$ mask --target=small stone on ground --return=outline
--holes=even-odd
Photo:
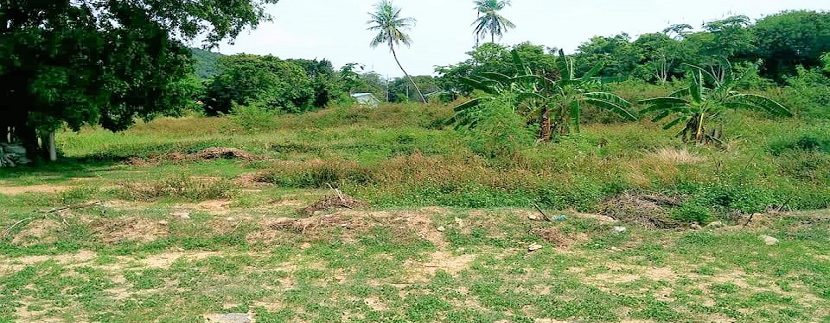
[[[764,241],[766,245],[770,246],[775,245],[779,243],[779,240],[773,237],[765,235],[763,235],[759,237]]]
[[[250,314],[246,313],[228,313],[226,314],[211,314],[205,315],[206,322],[213,323],[252,323],[255,321]]]
[[[541,245],[537,244],[533,244],[529,246],[528,251],[530,252],[534,252],[542,249],[544,247]]]

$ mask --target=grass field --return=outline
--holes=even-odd
[[[0,170],[0,321],[195,322],[217,313],[250,313],[258,322],[405,321],[555,322],[565,321],[830,321],[830,168],[830,123],[735,117],[728,142],[721,148],[682,145],[668,132],[650,123],[587,125],[581,134],[553,144],[525,147],[509,158],[483,158],[467,134],[441,128],[440,122],[452,112],[448,107],[393,105],[374,110],[337,108],[298,116],[241,116],[218,118],[159,119],[116,134],[96,129],[58,135],[63,161],[30,169]],[[363,204],[308,213],[298,211],[323,200],[342,202],[334,187]]]

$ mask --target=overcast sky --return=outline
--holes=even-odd
[[[741,13],[755,19],[784,10],[799,9],[830,10],[830,0],[513,0],[513,5],[502,13],[518,26],[498,42],[509,45],[526,41],[572,51],[581,43],[596,35],[613,35],[624,31],[635,37],[639,34],[658,31],[671,24],[686,23],[698,27],[704,22]],[[387,49],[368,47],[374,33],[366,30],[366,22],[375,0],[283,0],[267,9],[275,21],[260,25],[258,29],[241,35],[233,45],[222,45],[218,51],[225,54],[245,53],[274,55],[283,58],[328,58],[338,67],[351,62],[363,63],[366,68],[391,77],[402,75]],[[403,15],[417,18],[417,25],[409,32],[415,43],[409,48],[404,47],[399,50],[399,58],[411,74],[433,74],[434,66],[452,64],[466,59],[466,53],[475,45],[471,25],[477,16],[471,0],[395,0],[394,4],[403,9]]]

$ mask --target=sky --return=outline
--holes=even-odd
[[[496,42],[507,45],[529,41],[535,44],[561,48],[571,53],[582,43],[597,35],[608,36],[625,32],[635,37],[641,34],[660,31],[670,24],[686,23],[699,28],[704,22],[740,14],[756,19],[785,10],[805,9],[830,10],[830,0],[512,0],[512,6],[503,11],[503,15],[518,26]],[[219,52],[226,54],[269,54],[284,58],[330,59],[337,68],[345,64],[354,62],[363,64],[367,71],[375,71],[385,76],[396,77],[403,75],[386,48],[372,49],[368,44],[375,34],[366,30],[369,11],[373,9],[376,0],[281,0],[278,4],[270,5],[267,10],[273,17],[273,21],[261,24],[256,30],[244,32],[231,44],[220,45]],[[420,75],[433,74],[435,66],[449,65],[465,60],[474,43],[472,23],[477,16],[471,0],[394,0],[395,6],[402,8],[404,16],[416,18],[418,24],[408,32],[414,41],[411,47],[402,47],[398,52],[401,62],[410,74]]]

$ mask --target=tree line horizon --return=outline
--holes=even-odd
[[[219,6],[208,0],[184,3],[174,0],[160,0],[144,5],[124,0],[35,1],[5,0],[0,11],[0,44],[0,83],[3,87],[0,109],[5,116],[0,123],[2,141],[18,140],[35,156],[44,154],[43,138],[64,126],[75,131],[86,125],[96,125],[114,131],[124,130],[140,119],[180,115],[202,101],[208,114],[229,113],[234,105],[255,105],[286,112],[303,112],[348,100],[348,94],[358,90],[376,93],[389,86],[389,101],[427,101],[422,89],[442,93],[450,100],[473,93],[461,80],[484,72],[515,74],[510,52],[515,52],[536,71],[551,76],[561,72],[556,63],[558,49],[527,43],[507,47],[497,44],[495,40],[517,25],[500,13],[511,1],[478,0],[473,2],[478,16],[471,27],[477,44],[463,63],[436,67],[437,76],[409,76],[397,56],[396,48],[416,42],[406,33],[415,23],[388,0],[379,1],[369,16],[368,29],[376,32],[369,45],[387,48],[406,77],[387,83],[377,73],[366,73],[359,64],[349,64],[336,71],[328,60],[284,60],[271,56],[236,55],[219,58],[216,75],[206,81],[195,76],[192,50],[185,43],[198,38],[204,40],[204,48],[211,48],[271,19],[264,7],[279,0],[245,0]],[[825,11],[786,11],[753,21],[744,15],[708,22],[697,32],[689,25],[677,25],[633,39],[627,34],[593,37],[571,54],[575,72],[582,75],[598,64],[604,66],[597,76],[609,81],[634,80],[658,84],[685,78],[684,64],[693,63],[715,72],[723,59],[743,70],[755,70],[758,77],[780,85],[803,69],[819,68],[830,50],[830,15]]]

